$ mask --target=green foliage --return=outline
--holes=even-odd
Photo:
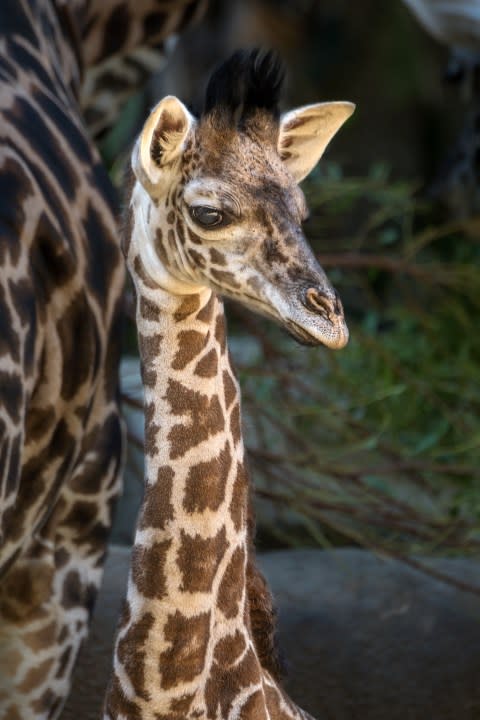
[[[338,167],[331,166],[311,178],[305,190],[313,213],[306,233],[344,301],[351,334],[349,346],[338,353],[300,348],[264,321],[247,319],[261,352],[236,354],[243,387],[249,446],[259,494],[263,532],[283,543],[356,543],[393,553],[477,552],[480,541],[480,394],[479,383],[480,337],[478,319],[480,309],[479,220],[447,225],[436,223],[431,210],[415,198],[415,189],[408,184],[389,181],[386,169],[377,165],[365,179],[342,178]]]

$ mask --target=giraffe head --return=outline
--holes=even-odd
[[[278,321],[300,342],[311,345],[324,344],[332,348],[342,348],[349,338],[340,300],[314,256],[301,229],[307,214],[306,202],[298,183],[314,168],[331,138],[355,109],[350,102],[333,102],[304,106],[280,116],[277,107],[283,72],[274,55],[239,51],[213,74],[207,87],[204,111],[197,120],[176,97],[166,97],[156,106],[147,120],[133,151],[132,162],[138,189],[131,201],[141,217],[141,240],[138,247],[144,267],[152,280],[171,292],[185,293],[198,291],[198,287],[206,286]]]

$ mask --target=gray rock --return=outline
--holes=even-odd
[[[279,639],[290,669],[286,687],[299,704],[319,719],[341,720],[478,720],[480,716],[480,597],[460,591],[398,562],[379,558],[368,552],[359,550],[341,550],[329,551],[303,550],[268,554],[261,557],[261,565],[270,582],[280,610]],[[440,559],[428,563],[437,570],[480,587],[480,563],[461,559]]]
[[[480,720],[480,598],[433,579],[396,561],[384,560],[362,550],[300,550],[275,552],[260,556],[260,563],[270,582],[280,610],[279,637],[290,670],[286,685],[292,697],[319,720]],[[80,657],[70,698],[61,720],[98,720],[109,671],[115,627],[126,586],[129,557],[129,549],[113,547],[107,564],[103,588],[99,597],[89,640]],[[480,563],[463,559],[429,561],[435,569],[480,586]]]

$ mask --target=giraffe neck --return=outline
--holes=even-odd
[[[247,590],[248,532],[247,513],[248,485],[241,428],[239,391],[227,349],[223,303],[209,288],[198,288],[187,295],[174,295],[169,289],[175,280],[165,281],[161,289],[145,270],[144,231],[140,212],[131,221],[132,235],[125,249],[137,293],[137,323],[145,398],[145,492],[135,537],[126,603],[116,642],[113,673],[105,705],[105,719],[114,720],[129,716],[135,720],[242,717],[246,720],[290,720],[304,717],[283,693],[261,661],[251,631],[251,611]]]
[[[146,599],[151,594],[162,601],[162,611],[167,615],[179,608],[189,607],[189,614],[200,615],[214,627],[220,598],[227,592],[230,604],[244,603],[244,574],[246,538],[246,516],[247,480],[243,469],[244,449],[240,427],[240,412],[238,386],[230,365],[226,344],[223,303],[209,290],[178,300],[173,315],[168,314],[157,324],[142,316],[142,300],[137,317],[145,394],[145,464],[146,490],[135,541],[135,552],[141,576],[154,584],[154,588],[143,588]],[[235,592],[219,587],[219,580],[233,555],[242,558]],[[143,310],[149,316],[155,312],[153,304]],[[165,578],[160,576],[163,563]],[[224,607],[224,614],[233,613]]]
[[[125,694],[147,713],[170,714],[187,701],[203,713],[209,698],[208,682],[212,666],[228,645],[239,657],[244,654],[247,664],[255,664],[253,645],[245,620],[247,539],[246,526],[247,481],[244,469],[244,448],[241,434],[238,386],[230,365],[226,344],[223,303],[209,290],[177,299],[160,290],[143,287],[138,297],[137,319],[145,396],[145,495],[135,538],[124,628],[119,634],[115,669]],[[211,704],[216,695],[210,690]]]

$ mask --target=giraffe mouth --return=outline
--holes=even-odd
[[[285,326],[287,331],[292,338],[297,342],[302,345],[312,347],[318,346],[319,341],[302,328],[294,323],[292,322],[285,322]]]
[[[296,322],[290,319],[285,319],[283,323],[290,335],[298,342],[303,345],[313,347],[324,345],[330,349],[341,349],[347,344],[349,336],[348,330],[343,320],[334,324],[327,321],[321,323],[319,327],[315,329],[315,334]]]

